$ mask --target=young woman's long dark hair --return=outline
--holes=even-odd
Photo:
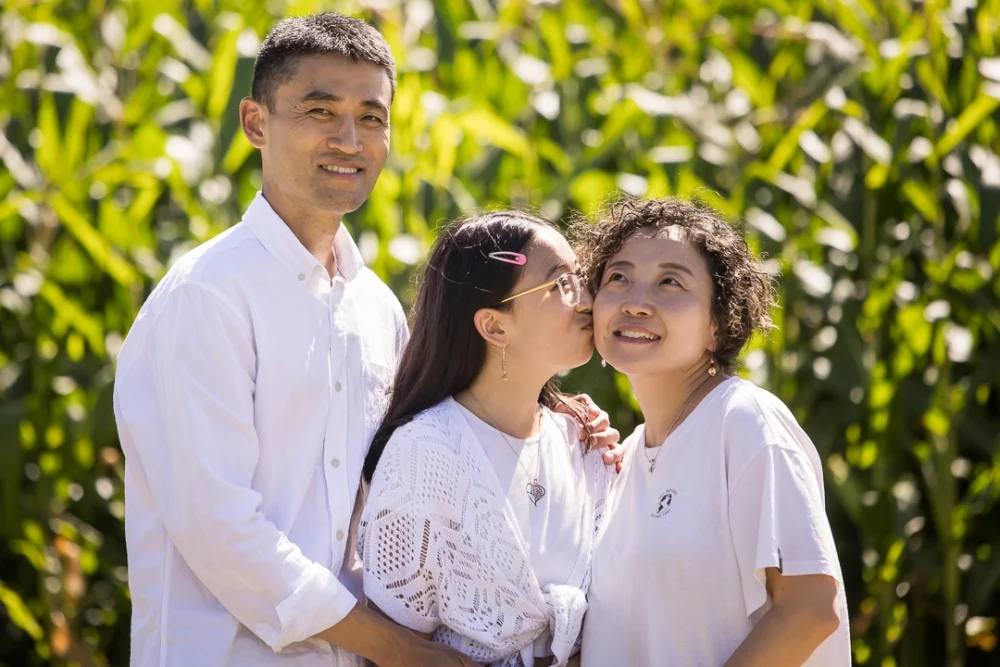
[[[412,420],[415,415],[468,388],[481,372],[487,357],[487,344],[475,327],[474,314],[483,307],[509,311],[511,304],[500,304],[510,294],[521,276],[522,267],[489,258],[488,254],[501,251],[523,253],[540,228],[553,226],[547,221],[521,211],[500,211],[483,214],[449,224],[441,233],[431,252],[412,314],[412,335],[399,364],[388,411],[375,435],[364,463],[363,478],[370,482],[385,447],[395,430]],[[581,418],[585,411],[577,402],[561,395],[550,380],[544,387],[538,401],[551,409],[562,403]]]

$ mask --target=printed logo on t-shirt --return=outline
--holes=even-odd
[[[654,518],[662,517],[670,512],[672,502],[678,491],[670,489],[661,494],[658,500],[656,510],[650,515]]]

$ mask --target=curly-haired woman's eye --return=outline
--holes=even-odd
[[[625,282],[626,278],[619,272],[610,272],[606,280],[607,283],[614,282]]]

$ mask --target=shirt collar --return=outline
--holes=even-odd
[[[324,268],[321,264],[302,244],[283,220],[274,210],[264,196],[259,191],[245,212],[242,220],[251,230],[268,252],[294,273],[307,275],[317,267]],[[357,246],[342,221],[333,241],[333,248],[337,261],[338,270],[345,280],[350,281],[357,277],[364,265],[363,259]]]

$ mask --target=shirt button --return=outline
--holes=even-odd
[[[344,538],[344,534],[342,530],[338,530],[336,534],[336,539],[341,542]]]
[[[335,391],[339,393],[342,389],[342,386],[340,382],[339,381],[335,383]]]
[[[339,458],[333,458],[330,463],[333,468],[337,468],[340,466],[340,462]]]
[[[297,275],[299,281],[304,281],[305,279],[305,274],[303,274],[301,273]]]

